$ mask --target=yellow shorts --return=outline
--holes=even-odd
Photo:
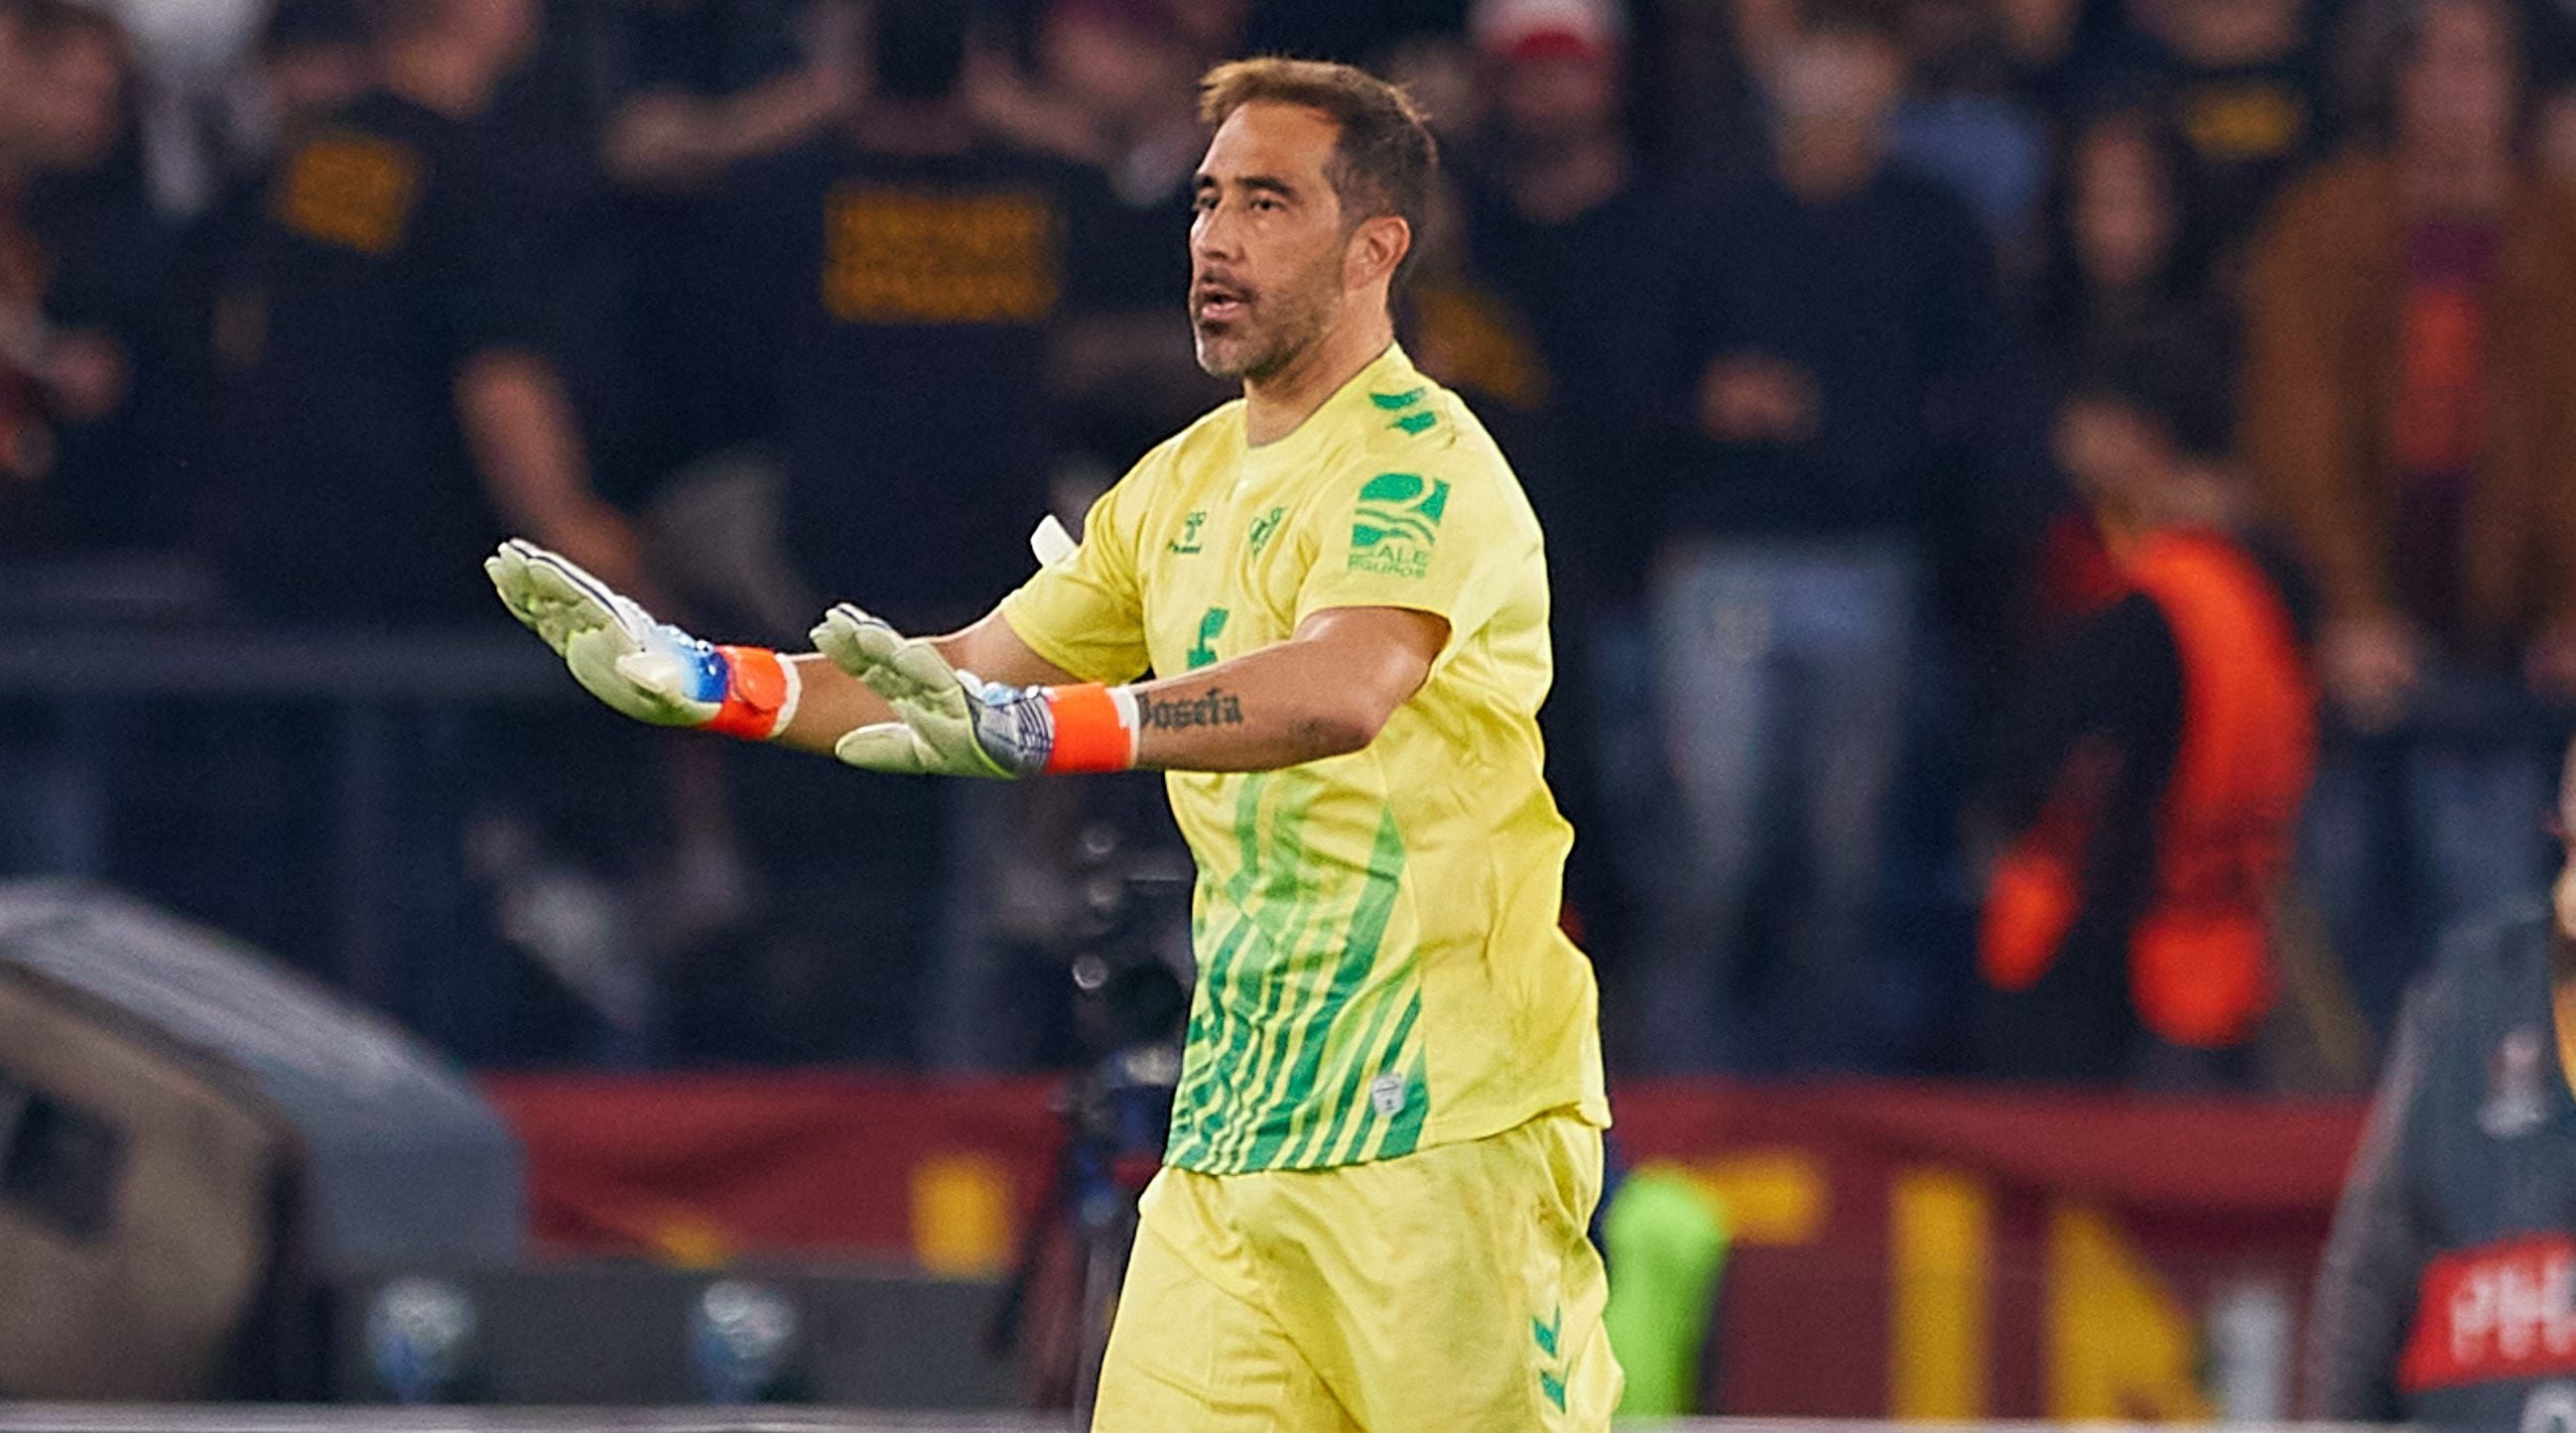
[[[1397,1159],[1320,1171],[1278,1171],[1216,1177],[1166,1167],[1143,1194],[1139,1232],[1111,1334],[1092,1427],[1095,1433],[1587,1433],[1608,1429],[1622,1379],[1603,1330],[1606,1274],[1585,1230],[1600,1193],[1602,1134],[1572,1115],[1548,1115],[1487,1139],[1431,1148]]]

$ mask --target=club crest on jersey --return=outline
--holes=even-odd
[[[2547,1044],[2539,1028],[2527,1025],[2510,1031],[2500,1040],[2489,1061],[2489,1093],[2478,1115],[2479,1126],[2488,1136],[2500,1139],[2516,1138],[2538,1129],[2547,1120],[2546,1077]]]
[[[1417,578],[1428,576],[1432,548],[1436,542],[1451,485],[1445,481],[1427,481],[1418,474],[1385,472],[1371,479],[1359,493],[1352,531],[1348,570]]]
[[[1381,1118],[1394,1118],[1403,1108],[1406,1097],[1405,1082],[1400,1076],[1391,1073],[1378,1076],[1371,1083],[1369,1093],[1372,1106]]]
[[[1249,530],[1249,548],[1252,555],[1258,557],[1276,534],[1284,522],[1285,512],[1284,506],[1275,506],[1253,522]]]

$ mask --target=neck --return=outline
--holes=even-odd
[[[479,113],[490,103],[498,77],[471,52],[433,36],[402,43],[383,56],[382,68],[386,89],[406,99],[455,118],[467,118]]]
[[[1384,304],[1380,302],[1366,319],[1340,323],[1283,370],[1262,379],[1245,379],[1248,442],[1257,447],[1286,437],[1393,343],[1392,323]]]
[[[882,152],[913,155],[954,153],[972,147],[975,138],[972,124],[953,104],[943,102],[877,100],[866,105],[856,117],[854,126],[864,145]]]
[[[1777,151],[1778,172],[1791,191],[1803,200],[1820,201],[1840,198],[1862,187],[1878,170],[1882,153],[1881,143],[1874,129],[1863,124],[1823,123],[1796,127],[1786,134]]]
[[[2490,146],[2464,146],[2454,149],[2425,145],[2410,150],[2403,160],[2406,188],[2416,207],[2440,212],[2483,213],[2502,208],[2512,182],[2512,163],[2504,152]]]

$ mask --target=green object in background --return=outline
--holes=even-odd
[[[1602,1224],[1611,1275],[1605,1329],[1627,1376],[1618,1412],[1623,1417],[1677,1417],[1696,1412],[1702,1356],[1730,1238],[1722,1208],[1688,1177],[1669,1167],[1647,1166],[1621,1183]]]

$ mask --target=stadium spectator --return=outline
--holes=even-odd
[[[2088,114],[2068,127],[2048,201],[2046,256],[2026,297],[2033,333],[2025,355],[2037,362],[2031,376],[2043,422],[2054,412],[2066,379],[2140,352],[2190,352],[2213,377],[2224,378],[2232,357],[2230,311],[2207,288],[2201,229],[2186,178],[2190,159],[2181,139],[2154,109],[2135,105]],[[2103,549],[2088,506],[2059,499],[2025,494],[2034,509],[2022,518],[2039,523],[2034,552],[2006,638],[2016,655],[2025,659],[2118,595],[2124,584]]]
[[[130,507],[135,456],[130,418],[135,339],[149,306],[157,227],[137,192],[97,177],[124,133],[127,42],[113,21],[67,0],[8,0],[0,5],[0,550],[30,551],[69,543],[139,537]]]
[[[1426,371],[1473,395],[1489,427],[1510,449],[1550,536],[1557,687],[1543,715],[1553,788],[1592,839],[1579,846],[1569,871],[1570,895],[1595,953],[1623,941],[1624,867],[1644,849],[1633,817],[1651,792],[1654,727],[1643,696],[1652,682],[1637,618],[1643,566],[1623,547],[1648,517],[1649,473],[1663,455],[1649,437],[1669,355],[1635,319],[1668,289],[1669,189],[1651,176],[1629,129],[1626,66],[1629,17],[1614,0],[1485,0],[1468,13],[1488,122],[1466,153],[1481,161],[1462,174],[1409,282],[1407,342]]]
[[[1083,176],[1069,164],[990,141],[975,122],[964,85],[970,40],[966,13],[943,0],[890,0],[873,8],[866,74],[823,135],[789,152],[746,167],[719,197],[727,252],[701,275],[707,310],[731,316],[716,341],[722,360],[757,386],[764,435],[782,470],[775,525],[802,611],[853,593],[913,631],[954,628],[1030,571],[1029,529],[1047,510],[1057,428],[1046,385],[1050,349],[1066,311]],[[822,783],[755,750],[743,754],[744,807],[769,814],[748,836],[783,897],[784,937],[768,970],[773,991],[811,980],[793,1016],[775,1026],[771,1051],[981,1065],[1020,1061],[1035,1043],[988,1003],[983,1022],[936,1020],[929,1050],[915,1037],[916,1017],[992,967],[979,936],[999,902],[992,883],[1028,838],[1011,790],[913,783]],[[849,931],[868,933],[854,954]]]
[[[2430,934],[2539,883],[2541,850],[2514,837],[2547,802],[2546,746],[2529,725],[2531,699],[2576,696],[2576,525],[2566,506],[2576,471],[2576,196],[2529,171],[2517,152],[2523,83],[2513,11],[2501,0],[2416,0],[2390,34],[2382,72],[2387,113],[2369,140],[2293,190],[2260,240],[2249,283],[2242,444],[2261,495],[2311,573],[2324,609],[2317,664],[2333,720],[2306,832],[2308,873],[2363,1010],[2383,1029]]]
[[[783,6],[772,0],[663,0],[623,8],[597,40],[589,62],[606,72],[612,95],[601,146],[609,175],[627,188],[654,194],[704,190],[746,161],[810,139],[833,116],[838,90],[853,82],[845,7],[822,7],[810,18],[808,55],[798,55]]]
[[[296,142],[317,121],[361,99],[373,83],[374,60],[354,0],[282,0],[271,11],[255,47],[265,127],[282,143]]]
[[[992,514],[1043,512],[1052,439],[1044,382],[1047,347],[1066,292],[1070,172],[1065,166],[984,140],[960,92],[967,35],[964,16],[952,8],[908,1],[879,8],[872,83],[818,139],[744,171],[724,196],[728,261],[701,276],[740,318],[726,356],[765,385],[771,437],[784,464],[783,530],[799,576],[817,594],[866,590],[891,618],[924,630],[954,621],[985,592],[1026,572],[1026,533]],[[885,514],[900,514],[905,532],[887,531]],[[873,535],[857,539],[862,514]]]
[[[1977,1065],[1982,1073],[2050,1081],[2241,1084],[2250,1076],[2252,1043],[2273,1000],[2272,910],[2313,766],[2313,695],[2291,613],[2261,563],[2234,539],[2222,380],[2187,348],[2108,358],[2072,385],[2057,417],[2057,453],[2113,558],[2121,591],[2073,628],[2020,682],[1995,730],[1994,759],[1972,817],[1992,855],[1982,923],[1981,974],[1999,995],[1985,1002]]]
[[[2325,151],[2332,138],[2326,47],[2319,22],[2329,9],[2306,0],[2164,0],[2150,5],[2131,4],[2129,37],[2102,58],[2076,92],[2091,105],[2141,99],[2161,110],[2186,143],[2194,204],[2213,221],[2209,239],[2219,263],[2228,267],[2278,191]]]
[[[1980,214],[2001,255],[2021,268],[2031,252],[2049,171],[2050,138],[2042,118],[2016,93],[2006,15],[1989,0],[1908,0],[1904,23],[1911,83],[1893,118],[1892,155],[1919,172],[1950,184]]]
[[[1770,154],[1721,193],[1681,261],[1682,352],[1695,374],[1695,438],[1657,513],[1663,539],[1650,587],[1664,737],[1681,811],[1668,847],[1650,966],[1633,987],[1646,1057],[1667,1069],[1758,1061],[1734,986],[1749,965],[1746,923],[1759,895],[1783,917],[1775,1011],[1762,1026],[1794,1064],[1861,1062],[1873,1049],[1869,949],[1890,791],[1906,726],[1932,525],[1948,501],[1940,477],[1995,371],[2001,321],[1991,249],[1971,210],[1946,188],[1888,165],[1888,118],[1904,84],[1902,36],[1885,6],[1814,0],[1768,69],[1773,138]],[[1790,847],[1800,879],[1761,886],[1769,856]]]
[[[472,552],[503,526],[540,528],[609,569],[641,580],[637,542],[624,518],[590,490],[581,434],[551,358],[562,332],[545,265],[561,215],[551,196],[528,192],[482,115],[536,38],[533,0],[370,0],[367,9],[382,85],[281,154],[256,202],[232,216],[239,227],[224,242],[214,344],[219,363],[213,527],[227,575],[252,611],[275,620],[416,621],[475,616]]]
[[[2576,1259],[2576,1229],[2566,1197],[2576,1041],[2576,845],[2570,846],[2545,903],[2538,885],[2518,894],[2514,905],[2451,933],[2442,954],[2410,993],[2324,1252],[2306,1344],[2307,1415],[2340,1423],[2397,1422],[2426,1427],[2556,1428],[2569,1418],[2563,1337],[2568,1269]],[[2556,803],[2558,830],[2576,829],[2576,759]]]
[[[1191,179],[1206,133],[1195,112],[1193,77],[1203,66],[1167,0],[1060,0],[1049,8],[1041,33],[1042,72],[1053,95],[1076,119],[1064,135],[1083,164],[1098,170],[1104,182],[1083,184],[1070,196],[1082,205],[1068,259],[1068,318],[1059,331],[1052,367],[1055,387],[1067,407],[1069,445],[1102,477],[1121,471],[1162,436],[1221,398],[1221,392],[1199,371],[1172,296],[1187,289],[1187,255],[1172,239],[1191,223]]]
[[[2088,114],[2069,127],[2048,201],[2046,258],[2032,291],[2039,344],[2053,369],[2075,373],[2096,360],[2145,348],[2193,347],[2215,372],[2226,369],[2227,314],[2207,291],[2206,227],[2188,177],[2189,154],[2179,134],[2152,108],[2131,105]]]

